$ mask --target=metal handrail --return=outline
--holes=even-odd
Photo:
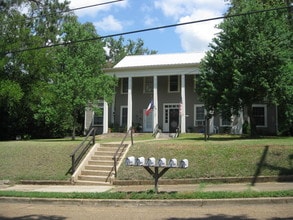
[[[114,166],[111,171],[112,173],[114,167],[114,171],[115,179],[117,176],[117,162],[120,158],[124,149],[127,146],[123,144],[125,143],[124,142],[130,132],[131,141],[131,145],[133,145],[133,129],[131,126],[128,131],[126,133],[120,144],[120,145],[116,151],[113,157],[114,162]],[[123,148],[121,151],[122,146]],[[120,150],[120,154],[119,152]]]
[[[95,144],[95,140],[96,128],[92,128],[88,133],[84,140],[83,139],[82,143],[77,146],[74,151],[70,154],[72,165],[71,169],[72,175],[75,171],[77,166],[81,160],[88,150],[90,146]],[[89,138],[91,134],[92,136],[92,138],[90,140]],[[77,154],[80,150],[80,154],[78,156]],[[84,145],[86,141],[88,141],[86,145]]]

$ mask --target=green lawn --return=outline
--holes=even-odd
[[[285,175],[293,175],[293,137],[277,137],[254,139],[246,139],[236,136],[222,135],[212,136],[209,141],[203,141],[203,135],[195,134],[185,134],[176,139],[164,140],[154,140],[150,134],[136,134],[134,137],[134,145],[128,153],[128,156],[143,156],[147,158],[152,156],[156,158],[165,157],[167,160],[172,158],[183,159],[185,158],[189,160],[189,168],[185,169],[170,169],[162,178],[187,178],[210,177],[245,177],[254,175],[263,156],[266,157],[262,164],[260,175],[268,176]],[[0,142],[0,180],[9,180],[15,182],[22,180],[66,180],[70,178],[70,175],[66,174],[71,165],[71,159],[69,155],[82,139],[75,141],[68,139],[16,141],[10,141]],[[123,163],[118,173],[118,179],[150,179],[150,176],[140,167],[126,167]],[[98,137],[98,142],[103,142],[122,141],[122,136],[109,135],[109,136]],[[144,142],[139,142],[143,140],[147,140]]]
[[[22,180],[65,180],[70,178],[70,176],[66,174],[71,164],[71,159],[69,156],[73,149],[82,141],[73,141],[64,139],[60,140],[41,140],[19,141],[0,142],[0,179],[5,180],[17,181]]]
[[[187,158],[189,161],[189,167],[186,169],[170,169],[162,178],[174,179],[181,178],[238,177],[243,177],[254,176],[258,169],[261,168],[259,175],[268,176],[289,175],[293,175],[293,137],[273,138],[245,139],[235,136],[212,136],[209,141],[204,141],[202,135],[187,134],[181,136],[177,139],[162,141],[141,143],[137,143],[128,151],[128,156],[133,156],[137,157],[142,156],[146,158],[151,157],[159,158],[164,157],[168,160],[172,158],[179,160]],[[119,170],[118,179],[142,179],[151,178],[149,174],[141,167],[128,167],[123,164]],[[260,168],[259,165],[262,158],[264,159]]]
[[[275,197],[293,197],[293,190],[271,191],[266,192],[264,191],[259,192],[255,191],[231,192],[227,191],[211,192],[202,192],[198,191],[190,192],[162,192],[156,193],[151,190],[144,192],[112,192],[92,193],[80,192],[82,193],[74,192],[70,193],[54,192],[32,192],[10,191],[0,191],[0,197],[17,197],[40,198],[51,198],[74,199],[150,199],[154,200],[155,199],[192,199],[215,199],[242,198]]]

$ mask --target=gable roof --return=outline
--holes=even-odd
[[[198,64],[201,60],[204,57],[205,53],[175,53],[173,54],[164,54],[142,55],[132,55],[124,57],[120,62],[113,67],[114,69],[117,68],[124,68],[139,67],[156,66],[177,65]]]

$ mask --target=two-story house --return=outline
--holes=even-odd
[[[191,132],[204,132],[205,126],[205,119],[206,113],[203,105],[195,91],[195,83],[196,77],[200,74],[199,69],[200,60],[204,57],[204,53],[179,53],[177,54],[166,54],[144,55],[127,56],[112,68],[105,70],[105,73],[114,76],[118,78],[118,86],[116,89],[116,94],[111,105],[103,101],[100,104],[104,114],[92,121],[93,112],[89,110],[86,111],[85,118],[85,129],[89,128],[91,121],[101,126],[100,133],[109,133],[109,127],[114,126],[127,129],[134,125],[141,132],[153,132],[153,130],[158,124],[163,132],[174,133],[178,127],[182,133]],[[224,119],[219,116],[213,117],[209,120],[209,133],[226,132],[231,132],[237,134],[242,134],[242,125],[246,119],[244,110],[239,116],[234,116],[230,119]],[[275,107],[264,104],[256,104],[254,107],[255,118],[260,129],[265,133],[275,133],[277,120]],[[148,107],[152,107],[150,113],[146,115]],[[271,117],[267,117],[270,113]]]

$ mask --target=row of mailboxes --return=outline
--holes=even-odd
[[[156,159],[153,157],[148,158],[147,161],[144,157],[140,157],[136,158],[133,156],[129,156],[131,157],[127,157],[125,162],[127,166],[151,166],[168,167],[172,167],[187,168],[188,166],[188,160],[186,159],[181,160],[178,164],[177,159],[174,159],[176,158],[171,159],[167,162],[166,158],[159,158],[156,164]]]

